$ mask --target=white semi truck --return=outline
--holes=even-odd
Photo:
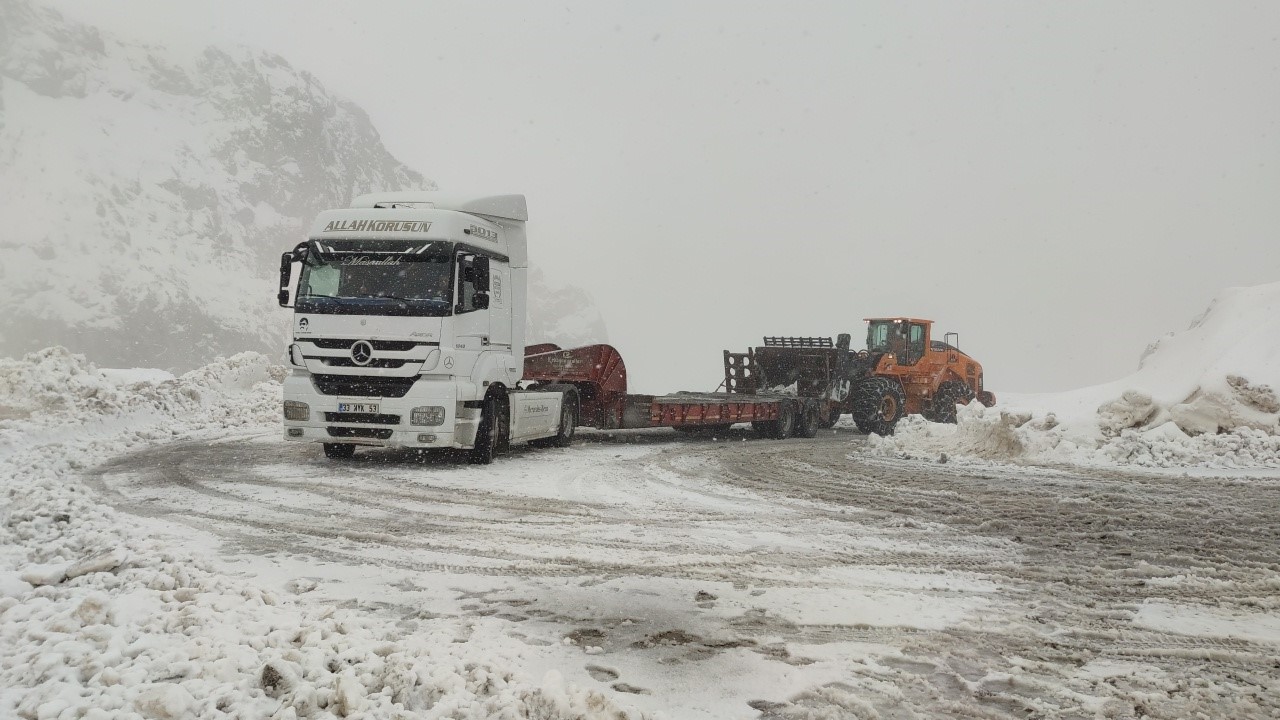
[[[321,443],[328,458],[350,458],[358,445],[466,449],[472,463],[486,464],[509,442],[568,445],[578,422],[580,408],[577,387],[550,383],[523,391],[518,385],[524,376],[527,269],[526,203],[523,195],[467,197],[433,192],[396,192],[357,197],[349,208],[322,212],[305,241],[281,257],[279,303],[295,310],[288,359],[291,371],[283,386],[285,439]]]

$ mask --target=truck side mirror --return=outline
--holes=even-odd
[[[486,256],[476,256],[472,261],[472,271],[473,275],[472,280],[477,293],[486,293],[490,288],[490,259]],[[487,307],[487,298],[485,307]]]
[[[474,309],[481,310],[489,308],[489,301],[490,299],[488,293],[483,291],[477,291],[472,298],[472,304]]]
[[[280,284],[277,298],[281,307],[291,307],[288,303],[289,299],[289,288],[291,276],[291,267],[294,257],[292,252],[282,253],[281,259],[280,272]]]

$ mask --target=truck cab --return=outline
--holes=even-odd
[[[576,398],[571,387],[533,392],[519,388],[524,370],[527,264],[524,195],[458,196],[434,192],[399,192],[356,197],[349,208],[323,212],[316,218],[306,240],[281,257],[279,301],[294,312],[283,407],[286,440],[322,443],[329,458],[351,458],[357,446],[467,449],[473,462],[490,463],[495,451],[514,441],[567,441],[576,423]]]

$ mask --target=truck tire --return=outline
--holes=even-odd
[[[904,414],[905,396],[899,383],[884,377],[872,377],[861,382],[853,390],[852,416],[859,429],[864,433],[869,434],[887,435],[892,434],[897,422]]]
[[[957,422],[958,405],[966,405],[975,398],[971,388],[962,382],[954,380],[942,382],[926,410],[925,417],[932,422],[953,424]]]
[[[807,402],[802,405],[796,423],[796,435],[805,438],[811,438],[816,437],[820,426],[820,411],[818,402]]]
[[[355,444],[343,443],[324,443],[323,448],[325,456],[330,459],[350,459],[354,456],[355,448]]]
[[[580,415],[580,409],[577,388],[571,385],[564,384],[542,386],[541,391],[562,391],[562,403],[559,433],[552,437],[529,441],[530,446],[541,448],[556,447],[569,447],[575,434]]]
[[[491,464],[497,451],[503,447],[509,426],[509,412],[506,398],[498,395],[490,395],[484,402],[480,424],[478,429],[475,443],[468,456],[468,463],[483,465]]]

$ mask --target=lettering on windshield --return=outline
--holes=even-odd
[[[351,232],[427,232],[432,223],[427,221],[410,221],[350,220],[335,220],[328,223],[322,232],[338,232],[342,231]]]
[[[338,263],[343,265],[366,266],[375,266],[398,265],[402,263],[400,257],[372,258],[368,256],[360,256],[349,258],[342,258],[338,259]]]

